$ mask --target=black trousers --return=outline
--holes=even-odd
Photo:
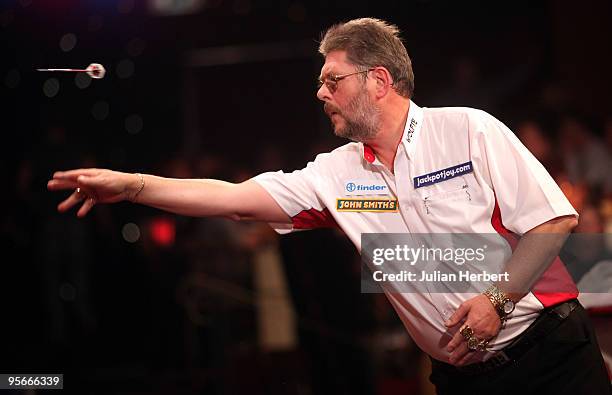
[[[461,394],[478,395],[482,394],[545,395],[549,394],[562,395],[612,395],[612,387],[590,319],[583,307],[579,305],[558,327],[546,335],[532,348],[516,360],[489,372],[474,374],[460,372],[450,365],[433,364],[430,381],[436,386],[437,395]]]

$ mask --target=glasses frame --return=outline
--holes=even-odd
[[[319,90],[324,84],[327,88],[333,95],[337,90],[338,82],[350,76],[368,72],[376,69],[373,67],[367,69],[349,73],[343,74],[333,74],[325,76],[323,80],[319,77],[317,78],[318,88]]]

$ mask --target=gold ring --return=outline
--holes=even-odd
[[[75,191],[76,195],[79,200],[79,201],[83,200],[87,198],[87,195],[82,191],[80,187],[79,187],[75,189]]]
[[[463,337],[465,340],[469,341],[469,339],[473,337],[474,333],[472,329],[469,325],[465,325],[460,331],[460,333]]]
[[[467,341],[467,345],[469,350],[472,351],[486,351],[489,341],[487,340],[480,340],[475,336],[471,336]]]
[[[489,340],[482,340],[478,343],[477,348],[480,351],[486,351],[488,346]]]
[[[478,350],[478,346],[480,342],[478,338],[474,336],[471,336],[467,341],[467,345],[469,350],[474,351]]]

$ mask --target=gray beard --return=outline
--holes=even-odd
[[[364,88],[364,90],[354,98],[347,104],[347,109],[340,114],[344,119],[345,123],[344,127],[340,129],[335,127],[334,132],[337,136],[349,139],[358,142],[364,142],[373,139],[378,133],[380,122],[380,110],[372,103]]]

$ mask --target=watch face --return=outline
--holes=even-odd
[[[514,301],[508,300],[504,303],[503,307],[505,315],[512,313],[515,307]]]

